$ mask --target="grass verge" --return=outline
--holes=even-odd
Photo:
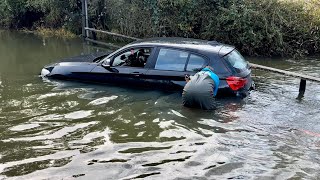
[[[36,34],[40,36],[47,37],[56,37],[65,38],[67,39],[79,37],[77,35],[63,28],[55,29],[51,28],[37,27],[35,31],[33,32]]]

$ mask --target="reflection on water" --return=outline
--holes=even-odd
[[[217,111],[205,111],[181,107],[181,95],[178,93],[120,88],[112,86],[42,80],[38,76],[41,67],[59,58],[80,54],[84,51],[80,40],[66,41],[55,39],[47,39],[44,45],[41,38],[30,35],[5,32],[0,35],[0,111],[0,178],[13,177],[20,179],[69,179],[73,178],[96,179],[134,179],[138,178],[155,179],[174,179],[178,178],[191,179],[289,179],[315,179],[319,177],[320,145],[320,127],[317,116],[320,112],[320,84],[308,83],[305,97],[301,102],[295,99],[298,93],[299,80],[265,72],[255,71],[254,78],[258,88],[246,99],[242,100],[231,98],[217,100],[218,107]],[[316,76],[320,73],[319,59],[298,61],[270,61],[268,65]]]

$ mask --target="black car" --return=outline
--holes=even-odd
[[[219,76],[220,82],[218,96],[225,95],[247,96],[249,89],[253,86],[253,82],[251,78],[251,71],[249,65],[241,55],[234,47],[214,41],[180,38],[153,38],[151,39],[140,40],[127,45],[109,54],[103,54],[96,56],[91,55],[75,57],[53,64],[45,66],[42,70],[41,74],[46,77],[51,78],[103,83],[110,83],[124,85],[134,87],[149,87],[157,89],[176,90],[182,90],[185,84],[185,75],[192,75],[199,71],[206,66],[209,65],[214,68],[214,72]]]

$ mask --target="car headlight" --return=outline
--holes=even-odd
[[[48,75],[49,73],[50,75],[50,71],[48,69],[44,68],[41,70],[41,76],[44,77]]]
[[[54,68],[57,64],[58,66],[58,63],[52,63],[54,64],[46,65],[41,71],[41,76],[44,77],[51,73],[51,72]]]

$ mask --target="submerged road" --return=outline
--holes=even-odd
[[[112,86],[43,80],[37,76],[43,66],[60,58],[73,56],[97,50],[81,44],[80,40],[64,40],[52,38],[44,39],[30,34],[2,31],[0,37],[0,179],[8,178],[17,179],[71,179],[75,178],[90,179],[132,179],[136,178],[155,179],[291,179],[317,179],[320,175],[320,126],[319,122],[320,104],[320,84],[313,82],[309,83],[303,99],[296,100],[298,79],[270,72],[255,70],[253,75],[257,89],[246,99],[242,100],[231,98],[219,99],[217,111],[206,111],[184,108],[181,104],[181,94],[122,88]],[[253,63],[313,76],[320,75],[320,57],[297,61],[286,59],[281,60],[249,59]]]

